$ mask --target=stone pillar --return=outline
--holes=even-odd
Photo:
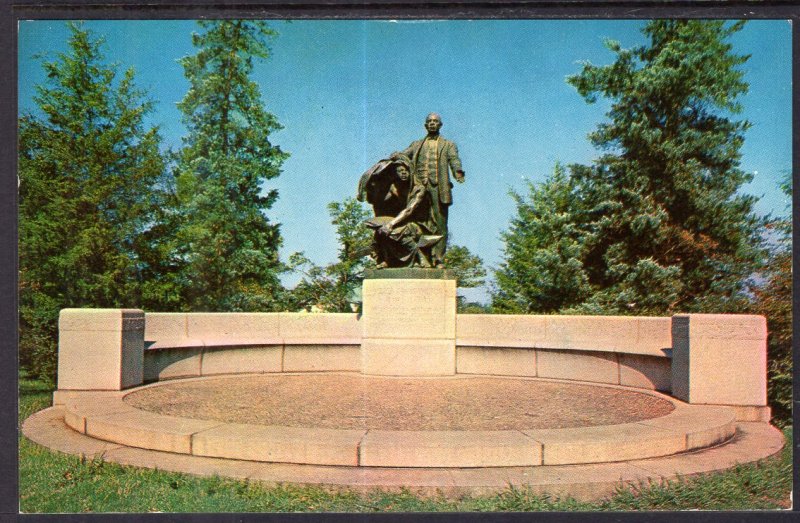
[[[59,313],[58,390],[119,390],[143,384],[144,328],[145,320],[143,311],[135,309],[64,309]]]
[[[766,366],[767,338],[766,320],[763,316],[723,314],[681,314],[672,317],[672,394],[681,400],[696,404],[717,404],[739,406],[766,406],[767,370]]]
[[[373,375],[404,376],[445,376],[454,375],[456,371],[455,328],[456,316],[456,281],[449,271],[429,269],[384,269],[369,272],[363,283],[363,303],[362,373]]]

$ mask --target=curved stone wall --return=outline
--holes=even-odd
[[[520,376],[531,376],[623,385],[667,392],[671,390],[671,317],[492,315],[459,315],[457,321],[457,373]]]
[[[622,385],[662,391],[670,391],[670,318],[500,315],[458,315],[456,323],[456,373],[553,378]],[[343,371],[360,372],[362,367],[360,351],[361,327],[357,314],[260,313],[146,313],[145,329],[144,380],[148,382],[181,377],[192,377],[217,374],[264,372]]]
[[[360,357],[361,329],[357,314],[265,313],[147,313],[145,323],[144,382],[150,382],[173,378],[236,373],[327,371],[360,371],[361,365]]]
[[[766,405],[766,320],[763,316],[698,314],[677,315],[670,318],[646,317],[497,315],[457,315],[448,343],[440,344],[439,351],[448,351],[446,368],[429,369],[425,361],[415,362],[410,373],[397,368],[375,369],[366,365],[364,320],[356,314],[304,313],[146,313],[130,309],[63,309],[60,316],[58,392],[73,390],[122,390],[143,383],[173,378],[222,374],[274,372],[356,372],[399,376],[472,374],[540,377],[620,385],[667,392],[688,403],[733,406],[740,421],[768,421],[769,409]],[[426,337],[414,338],[415,330],[409,328],[401,333],[419,354],[429,341]],[[390,359],[410,358],[411,352],[394,352]]]

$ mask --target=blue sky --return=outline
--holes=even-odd
[[[599,154],[585,138],[603,119],[608,106],[603,100],[588,106],[564,78],[579,71],[581,60],[601,65],[613,62],[614,55],[602,45],[605,38],[617,39],[625,48],[644,43],[641,21],[598,20],[478,21],[275,21],[270,24],[279,34],[272,45],[272,58],[256,66],[253,79],[260,85],[265,106],[285,127],[271,138],[291,155],[278,178],[268,181],[268,188],[278,188],[280,198],[268,215],[283,226],[282,258],[300,250],[321,265],[336,259],[337,241],[325,205],[354,195],[360,174],[377,160],[423,136],[424,116],[432,110],[443,115],[442,135],[457,142],[468,181],[456,185],[450,215],[452,240],[482,257],[489,269],[501,263],[501,237],[515,211],[508,190],[525,191],[525,180],[540,182],[551,172],[555,163],[588,163]],[[736,53],[752,55],[743,69],[751,90],[741,98],[745,117],[752,123],[743,148],[742,168],[755,173],[753,182],[742,191],[762,197],[755,210],[762,214],[787,215],[789,203],[777,186],[791,168],[791,25],[785,20],[751,21],[731,39]],[[159,125],[167,147],[179,147],[184,130],[176,106],[189,88],[177,59],[195,53],[190,34],[199,29],[194,21],[89,21],[85,26],[106,40],[106,60],[136,69],[138,86],[146,88],[157,106],[150,123]],[[45,80],[38,54],[51,58],[65,49],[69,32],[64,21],[20,21],[19,31],[19,109],[33,110],[33,86]],[[468,292],[470,299],[485,299],[484,289]]]

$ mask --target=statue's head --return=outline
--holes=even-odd
[[[442,121],[440,115],[437,113],[431,113],[427,115],[425,122],[425,126],[426,130],[430,133],[438,133],[442,125]]]
[[[409,180],[411,176],[412,166],[410,159],[405,155],[397,153],[392,156],[392,165],[394,168],[395,173],[399,179],[405,182]]]
[[[409,180],[410,176],[410,172],[407,166],[403,164],[396,165],[395,171],[399,179],[404,182]]]

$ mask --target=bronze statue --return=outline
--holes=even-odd
[[[428,179],[428,190],[431,196],[431,203],[432,213],[438,233],[443,237],[432,247],[432,262],[435,267],[442,266],[446,250],[448,213],[449,207],[452,203],[450,170],[458,183],[463,183],[465,178],[456,144],[440,136],[439,132],[442,126],[441,117],[436,113],[431,113],[426,117],[425,126],[428,135],[420,140],[415,141],[402,153],[410,158],[413,172],[419,172]]]
[[[365,224],[374,230],[373,252],[379,268],[394,267],[442,267],[446,250],[448,209],[452,202],[450,172],[459,183],[463,182],[465,177],[455,144],[439,135],[442,123],[439,114],[431,113],[426,118],[425,127],[428,132],[426,137],[413,143],[402,152],[393,153],[390,157],[379,161],[362,175],[358,189],[358,200],[370,202],[376,216]]]
[[[443,237],[438,231],[432,212],[431,198],[427,180],[420,172],[412,172],[410,159],[401,153],[395,153],[389,158],[380,161],[363,175],[359,184],[359,200],[370,202],[375,212],[375,218],[367,221],[366,225],[374,230],[373,250],[378,268],[397,267],[432,267],[431,254],[431,247],[440,241]]]

